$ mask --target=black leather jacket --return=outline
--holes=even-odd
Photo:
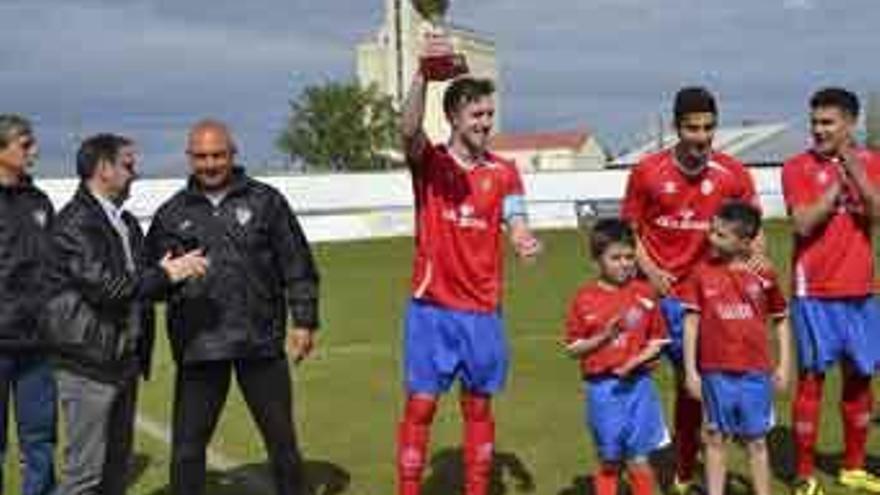
[[[179,364],[213,360],[283,356],[288,317],[299,327],[318,328],[318,277],[309,246],[297,220],[284,197],[276,189],[248,177],[241,168],[236,168],[230,190],[216,207],[201,191],[194,180],[159,208],[154,217],[147,238],[151,260],[156,260],[167,252],[179,253],[197,247],[203,248],[210,264],[205,278],[187,282],[169,296],[167,327],[174,357]]]
[[[138,374],[148,375],[155,331],[152,299],[164,293],[170,284],[165,272],[155,263],[148,265],[143,256],[143,234],[134,216],[125,211],[122,218],[128,229],[131,249],[136,268],[133,273],[127,269],[123,241],[112,225],[101,205],[85,187],[81,186],[71,201],[60,211],[52,229],[52,259],[46,279],[47,304],[44,311],[46,336],[51,344],[53,358],[58,364],[100,381],[122,381]],[[132,335],[131,327],[139,325],[139,331]]]
[[[47,196],[33,185],[29,177],[25,177],[19,184],[12,186],[0,186],[0,352],[38,349],[42,347],[37,316],[41,310],[41,283],[44,272],[45,263],[48,258],[49,238],[48,230],[53,220],[54,210]]]

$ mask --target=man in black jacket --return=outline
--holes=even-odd
[[[177,365],[172,430],[171,486],[173,495],[203,495],[206,464],[205,452],[227,396],[232,368],[268,451],[278,495],[302,494],[302,464],[293,426],[291,381],[284,348],[298,362],[312,350],[312,333],[317,327],[318,276],[306,239],[285,198],[274,189],[247,176],[243,170],[234,166],[235,148],[231,134],[222,122],[208,120],[197,123],[190,131],[187,149],[192,172],[188,185],[160,208],[151,225],[147,241],[154,259],[169,250],[174,252],[196,248],[203,249],[211,264],[210,273],[170,297],[167,315],[169,338]]]
[[[26,172],[37,154],[37,145],[29,122],[19,115],[3,114],[0,118],[0,492],[3,486],[2,471],[6,449],[7,420],[10,398],[14,394],[15,415],[22,462],[22,485],[20,491],[23,495],[47,495],[54,487],[53,459],[56,436],[56,389],[38,330],[37,317],[39,312],[41,268],[47,258],[48,230],[53,217],[53,208],[47,196],[33,184]]]
[[[48,301],[45,313],[47,335],[51,341],[60,401],[66,420],[67,446],[59,495],[122,495],[125,491],[128,462],[131,457],[138,378],[148,373],[154,335],[152,298],[163,296],[175,283],[205,274],[207,262],[200,252],[194,250],[173,258],[167,253],[153,262],[146,262],[143,253],[143,236],[136,218],[121,208],[135,175],[136,157],[132,142],[126,138],[110,134],[98,134],[83,141],[77,153],[76,164],[81,183],[73,198],[61,211],[52,229],[52,261],[47,278]]]

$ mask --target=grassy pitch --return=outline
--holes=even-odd
[[[315,356],[295,370],[295,397],[298,429],[310,480],[317,494],[384,495],[394,492],[394,434],[402,400],[400,362],[401,315],[406,301],[412,249],[410,238],[316,246],[316,253],[323,277],[323,327]],[[508,265],[504,307],[513,362],[507,389],[496,401],[498,435],[493,494],[579,495],[588,493],[588,476],[597,461],[583,422],[583,406],[576,364],[562,356],[558,345],[567,304],[576,287],[595,272],[575,231],[541,232],[547,251],[535,266]],[[234,386],[213,442],[214,464],[227,469],[211,473],[209,494],[245,495],[270,493],[262,445],[242,400]],[[424,482],[424,495],[450,495],[459,491],[461,473],[459,445],[461,430],[455,394],[450,394],[442,403],[432,431],[431,462]],[[160,436],[139,431],[132,494],[167,494],[167,475],[170,450]],[[819,473],[830,495],[847,493],[832,482],[842,447],[837,401],[839,390],[836,373],[828,377],[823,412],[823,429],[819,449]],[[173,366],[163,337],[156,356],[156,377],[142,388],[140,412],[158,425],[167,425],[171,414]],[[779,426],[770,437],[775,489],[781,494],[793,468],[788,393],[777,398]],[[784,280],[788,278],[790,243],[787,227],[779,222],[768,226],[768,246]],[[734,450],[731,456],[734,466],[730,493],[750,493],[740,481],[747,475],[745,455]],[[6,458],[6,493],[19,493],[14,446]],[[671,419],[671,376],[665,364],[655,376]],[[880,452],[880,441],[872,434],[868,454]],[[669,465],[669,454],[658,455],[658,465]],[[880,471],[880,458],[873,457],[869,465]]]

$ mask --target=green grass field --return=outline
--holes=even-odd
[[[296,370],[295,391],[298,428],[310,478],[317,494],[384,495],[394,492],[394,430],[402,400],[400,362],[401,315],[407,295],[411,253],[410,238],[378,241],[320,245],[315,249],[323,276],[323,328],[315,356]],[[508,265],[505,310],[513,362],[507,390],[496,402],[498,433],[494,494],[578,495],[588,493],[586,476],[596,467],[593,449],[583,423],[583,406],[576,364],[560,355],[558,343],[567,302],[577,285],[594,273],[592,264],[586,260],[578,234],[570,231],[541,233],[547,251],[538,264],[532,266]],[[264,455],[260,441],[238,392],[231,393],[212,448],[239,467],[212,475],[210,494],[253,495],[272,492],[254,487],[254,480],[265,480]],[[431,468],[426,472],[424,495],[450,495],[458,492],[460,473],[459,453],[460,425],[455,396],[445,398],[433,428]],[[138,432],[135,481],[130,493],[139,495],[167,493],[168,447],[160,439]],[[837,407],[837,376],[830,377],[826,391],[819,461],[820,474],[831,494],[845,494],[832,482],[842,446]],[[173,366],[163,338],[157,351],[156,377],[142,388],[140,413],[167,425],[171,410]],[[789,433],[789,394],[778,399],[778,428],[771,436],[773,470],[778,494],[792,473],[792,449]],[[768,230],[772,258],[787,278],[790,235],[783,224],[772,224]],[[6,461],[6,494],[18,494],[14,446]],[[671,401],[670,371],[664,365],[655,376],[668,409]],[[734,474],[746,474],[744,453],[733,453]],[[880,453],[880,441],[872,434],[869,453]],[[870,459],[872,468],[880,469],[880,456]],[[749,493],[735,484],[729,493]],[[658,463],[669,464],[669,455],[659,455]]]

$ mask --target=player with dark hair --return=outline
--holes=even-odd
[[[773,389],[784,390],[789,382],[791,363],[791,334],[787,319],[786,304],[774,272],[768,267],[757,270],[748,265],[753,253],[753,241],[760,234],[761,212],[746,202],[734,201],[724,204],[713,219],[709,237],[711,256],[693,269],[681,289],[681,296],[687,311],[685,319],[685,364],[688,389],[694,397],[701,397],[706,418],[706,442],[705,469],[709,495],[723,495],[726,475],[726,448],[732,439],[743,440],[748,451],[754,491],[758,495],[770,495],[770,475],[766,436],[773,425]],[[768,320],[772,322],[777,334],[778,359],[774,365],[770,357],[767,329]]]
[[[517,254],[523,258],[535,258],[540,246],[528,227],[523,187],[515,165],[487,151],[495,109],[492,82],[466,76],[453,82],[447,90],[443,105],[452,130],[448,144],[432,145],[422,129],[427,83],[424,74],[416,73],[404,108],[403,139],[413,182],[416,210],[416,245],[411,296],[405,320],[405,381],[407,397],[403,418],[399,425],[397,466],[400,495],[416,495],[420,489],[421,474],[425,467],[429,433],[439,395],[446,392],[457,378],[461,380],[461,409],[464,421],[465,494],[483,495],[487,492],[493,456],[494,425],[490,399],[504,385],[508,360],[500,310],[502,267],[502,233],[505,229]],[[434,35],[426,43],[426,55],[451,53],[451,45],[447,37]]]
[[[792,314],[799,359],[799,376],[793,410],[796,457],[796,495],[816,495],[824,492],[813,474],[815,445],[818,435],[825,372],[838,362],[843,366],[843,388],[840,410],[844,429],[845,451],[838,482],[850,489],[880,493],[880,478],[864,469],[866,440],[872,401],[870,384],[876,363],[877,329],[880,313],[872,294],[874,267],[871,225],[880,215],[880,155],[856,146],[853,135],[859,112],[858,97],[843,88],[825,88],[815,93],[810,100],[811,129],[814,143],[812,149],[791,158],[783,165],[782,180],[786,205],[794,225],[793,291]]]
[[[700,446],[700,429],[702,418],[700,403],[685,391],[682,363],[683,309],[677,296],[679,285],[698,262],[704,258],[708,250],[707,235],[711,220],[722,203],[733,198],[758,204],[752,177],[740,162],[727,155],[713,150],[712,143],[718,119],[718,110],[714,97],[703,87],[685,87],[676,94],[673,111],[679,141],[674,147],[645,157],[633,169],[629,177],[622,208],[622,215],[633,227],[636,233],[638,266],[662,297],[661,304],[672,343],[665,349],[677,372],[677,391],[674,425],[674,440],[677,457],[676,476],[672,487],[679,493],[686,493],[692,484],[696,460]],[[756,240],[756,261],[761,250],[762,238],[760,234]]]
[[[593,478],[595,495],[617,495],[620,471],[624,463],[629,475],[633,495],[651,495],[656,482],[647,456],[669,441],[660,401],[650,375],[650,366],[667,342],[666,329],[654,291],[648,283],[636,278],[635,237],[628,223],[615,219],[607,219],[598,221],[591,231],[590,251],[599,268],[599,277],[579,288],[569,307],[564,340],[566,354],[580,361],[586,401],[586,420],[600,459],[600,466]]]

